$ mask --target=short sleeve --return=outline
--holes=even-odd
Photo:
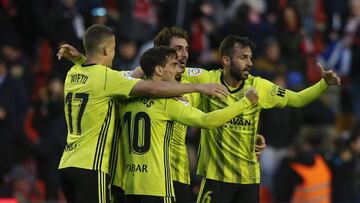
[[[209,79],[210,81],[210,76],[208,71],[200,68],[185,68],[185,70],[182,76],[183,79],[191,83],[208,83]]]
[[[287,90],[267,80],[256,77],[255,80],[255,89],[257,90],[259,97],[259,104],[261,107],[266,109],[276,107],[284,107],[288,103]]]
[[[108,96],[121,96],[128,97],[132,89],[140,79],[138,79],[131,77],[130,72],[126,71],[116,71],[109,68],[106,68],[105,89],[105,95]]]

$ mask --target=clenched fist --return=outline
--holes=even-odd
[[[252,87],[250,88],[246,91],[245,96],[249,99],[252,104],[253,105],[257,104],[259,98],[255,88]]]

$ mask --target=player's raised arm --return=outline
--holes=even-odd
[[[331,69],[327,71],[324,70],[323,66],[319,63],[317,63],[317,67],[318,66],[321,73],[323,79],[324,79],[328,86],[336,85],[340,85],[341,83],[340,79],[335,72]]]
[[[258,97],[255,89],[250,89],[246,92],[246,96],[244,97],[234,104],[222,109],[221,109],[207,113],[205,113],[183,102],[182,103],[178,101],[173,100],[169,100],[166,106],[166,110],[170,118],[188,126],[198,127],[208,129],[214,128],[220,126],[224,124],[236,116],[240,114],[245,110],[256,104],[258,100]]]
[[[142,70],[140,66],[137,67],[130,73],[132,77],[137,78],[144,78],[145,76],[145,74]]]
[[[304,106],[319,97],[320,94],[324,92],[327,88],[329,86],[336,85],[340,85],[340,79],[337,75],[333,70],[325,71],[321,64],[317,63],[318,67],[321,72],[322,78],[318,83],[299,92],[294,93],[296,92],[289,91],[289,98],[288,105],[291,106],[296,107],[300,107]]]
[[[259,96],[260,94],[260,99],[259,103],[262,108],[271,108],[275,106],[279,107],[283,107],[287,105],[293,107],[302,107],[313,101],[321,95],[329,86],[334,85],[340,85],[340,80],[336,73],[333,70],[325,71],[319,63],[318,65],[319,69],[321,72],[323,78],[315,84],[301,91],[297,92],[282,88],[268,81],[263,79],[259,79],[258,90],[260,91]]]
[[[60,60],[64,58],[76,64],[81,64],[85,62],[86,61],[86,57],[82,54],[74,47],[68,44],[62,44],[57,54],[58,60]],[[130,71],[130,75],[135,78],[144,78],[145,75],[141,68],[142,67],[137,67],[132,71]]]
[[[215,96],[221,99],[221,98],[225,97],[229,94],[225,86],[218,84],[211,84],[213,83],[206,84],[183,84],[176,82],[158,82],[142,80],[136,84],[130,92],[130,96],[145,96],[164,97],[168,97],[179,96],[183,94],[189,93],[196,92],[208,95]]]
[[[63,58],[64,58],[71,61],[76,64],[81,64],[85,62],[86,61],[86,57],[79,52],[78,51],[76,48],[68,44],[65,44],[61,45],[60,49],[57,54],[58,60],[60,60]]]

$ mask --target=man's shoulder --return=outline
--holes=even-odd
[[[222,72],[222,69],[221,68],[217,69],[211,69],[209,70],[204,68],[198,67],[186,67],[185,70],[188,74],[194,75],[198,75],[202,73],[211,73],[213,74],[218,72]]]
[[[81,64],[75,64],[69,69],[68,74],[71,73],[78,72],[82,73],[95,72],[104,72],[105,74],[107,67],[102,65],[96,64],[85,65]]]
[[[257,76],[249,75],[245,82],[247,84],[253,85],[257,85],[269,82],[269,81],[259,76]]]
[[[214,77],[217,78],[222,74],[223,70],[221,69],[208,70],[200,68],[186,68],[185,71],[185,75],[189,77],[194,77],[205,78],[210,79]]]
[[[195,67],[186,67],[185,70],[185,74],[188,76],[198,76],[202,74],[207,72],[207,71],[201,68]]]
[[[150,110],[155,109],[163,109],[164,104],[165,106],[166,101],[170,99],[171,98],[157,98],[146,96],[138,96],[136,97],[122,98],[118,98],[117,102],[120,104],[121,108],[129,108],[137,110],[146,109]]]

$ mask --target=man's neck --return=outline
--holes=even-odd
[[[161,82],[162,81],[160,77],[156,76],[153,76],[147,79],[155,82]]]
[[[226,71],[226,69],[224,69],[223,73],[224,77],[224,81],[226,85],[232,87],[237,88],[241,86],[243,82],[243,80],[238,81],[238,80],[233,77],[232,77],[230,72]]]
[[[86,65],[87,64],[95,64],[107,66],[102,58],[97,57],[93,56],[88,56],[87,55],[86,60],[84,64]]]

